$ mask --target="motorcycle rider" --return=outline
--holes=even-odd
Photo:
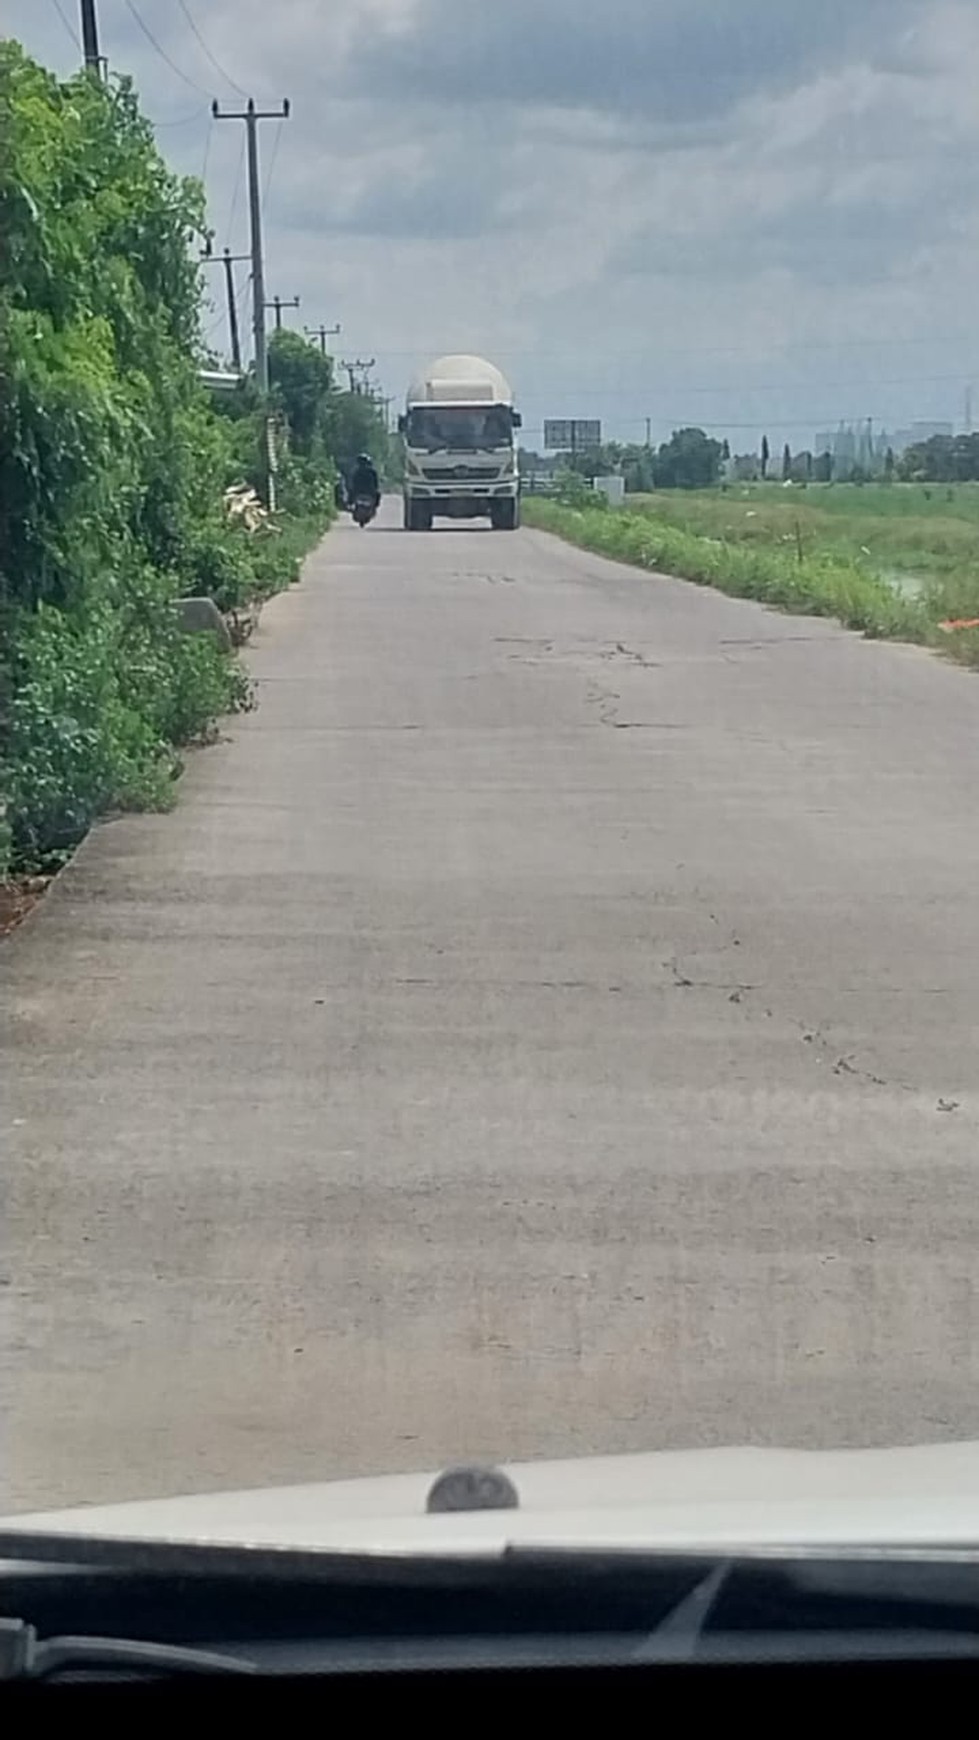
[[[381,493],[378,472],[369,454],[361,453],[358,457],[350,477],[348,488],[348,500],[352,504],[360,497],[370,498],[376,511],[380,503]]]

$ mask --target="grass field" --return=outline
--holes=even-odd
[[[650,514],[692,533],[770,548],[790,546],[794,552],[831,554],[878,574],[905,590],[921,589],[933,580],[952,590],[947,602],[954,604],[958,595],[979,603],[979,486],[847,485],[784,489],[780,484],[700,492],[664,492],[661,496],[637,497],[628,510]]]
[[[979,664],[979,630],[942,631],[942,621],[979,617],[979,485],[816,485],[806,488],[769,484],[700,491],[678,491],[628,498],[625,508],[613,510],[600,505],[570,508],[531,497],[526,504],[528,519],[595,550],[644,567],[659,569],[796,612],[827,615],[872,635],[933,644],[968,663]]]

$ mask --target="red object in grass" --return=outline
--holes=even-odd
[[[946,633],[962,630],[979,628],[979,618],[972,619],[951,619],[940,622],[938,626]]]

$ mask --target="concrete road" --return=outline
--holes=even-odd
[[[390,511],[379,526],[334,531],[296,589],[267,608],[251,656],[262,706],[189,763],[175,814],[126,818],[98,828],[32,920],[1,951],[4,1501],[7,1508],[406,1469],[470,1457],[530,1457],[748,1441],[822,1446],[979,1436],[979,683],[936,659],[594,559],[533,532],[400,534]]]

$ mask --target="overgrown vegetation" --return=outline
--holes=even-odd
[[[8,42],[0,44],[0,676],[0,871],[49,865],[70,850],[94,818],[109,808],[167,804],[178,765],[177,746],[209,733],[216,718],[246,701],[245,675],[212,638],[181,633],[175,600],[208,593],[226,611],[288,584],[332,515],[337,443],[364,438],[373,405],[346,407],[318,350],[285,332],[272,343],[273,405],[246,386],[227,408],[211,401],[199,383],[201,282],[194,255],[204,229],[203,190],[167,170],[127,80],[107,88],[85,74],[61,83]],[[280,512],[257,532],[227,515],[223,493],[232,482],[260,483],[268,411],[281,421]]]

